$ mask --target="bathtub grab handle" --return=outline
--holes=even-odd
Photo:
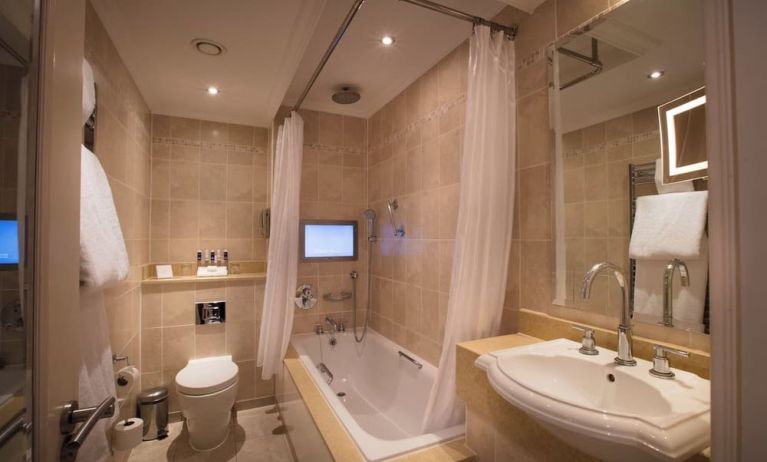
[[[327,379],[327,384],[329,385],[333,382],[334,378],[333,374],[325,364],[321,362],[318,366],[317,366],[321,374],[322,373],[326,373],[329,377],[328,381]]]
[[[398,351],[400,357],[403,357],[414,364],[418,369],[422,369],[423,365],[410,356],[405,353],[401,351]]]

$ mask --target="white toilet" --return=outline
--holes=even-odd
[[[238,381],[238,367],[232,360],[231,355],[190,360],[176,376],[175,380],[179,403],[187,424],[190,446],[197,451],[211,450],[222,444],[227,438],[230,426],[231,412],[236,396]]]

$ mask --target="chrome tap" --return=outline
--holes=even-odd
[[[627,291],[626,284],[626,279],[620,268],[614,264],[609,262],[596,263],[585,275],[582,284],[581,295],[584,300],[590,298],[590,291],[593,281],[598,274],[605,270],[609,270],[617,281],[622,291],[622,304],[618,329],[618,354],[615,360],[616,364],[627,366],[634,366],[637,364],[632,353],[633,342]]]
[[[325,321],[327,324],[331,326],[333,330],[330,334],[329,344],[334,347],[337,343],[337,340],[335,334],[340,332],[339,327],[339,323],[334,320],[329,316],[326,316]]]
[[[333,332],[335,333],[340,331],[339,328],[339,324],[329,316],[326,316],[325,321],[325,322],[333,328]]]
[[[679,268],[681,286],[685,287],[689,286],[689,274],[687,266],[683,261],[675,258],[667,263],[664,273],[664,285],[663,308],[663,326],[673,327],[673,276],[676,268]]]

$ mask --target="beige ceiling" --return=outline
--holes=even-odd
[[[199,0],[92,0],[96,10],[152,111],[156,113],[262,126],[269,125],[280,104],[292,105],[304,86],[354,0],[226,0],[218,2]],[[305,108],[368,117],[467,38],[472,24],[395,0],[367,0],[304,103]],[[530,12],[543,0],[437,0],[443,4],[490,19],[508,3]],[[208,38],[223,44],[229,50],[224,56],[210,57],[196,52],[189,43],[196,38]],[[352,84],[363,96],[356,104],[344,106],[333,103],[329,96],[343,84]],[[379,43],[385,33],[397,38],[393,47],[385,48]],[[221,92],[215,98],[204,91],[210,85],[220,86]]]
[[[218,2],[198,0],[92,0],[98,14],[151,109],[155,113],[264,126],[268,126],[281,101],[310,39],[325,2],[321,0],[226,0]],[[198,53],[189,43],[199,37],[216,40],[226,46],[229,52],[221,56],[211,57]],[[213,98],[204,91],[210,85],[220,86],[221,92]]]
[[[302,105],[303,108],[364,117],[369,117],[468,37],[473,29],[471,24],[451,17],[396,0],[368,0],[363,5]],[[309,46],[285,97],[284,105],[292,106],[304,88],[354,0],[334,0],[328,2]],[[494,0],[439,0],[439,3],[490,19],[506,5]],[[351,105],[338,105],[331,100],[331,95],[346,83],[360,91],[361,100]],[[395,36],[395,44],[385,48],[379,41],[383,35]]]

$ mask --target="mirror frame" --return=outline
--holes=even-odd
[[[663,183],[667,184],[703,178],[708,178],[708,160],[689,165],[684,167],[675,167],[676,155],[676,143],[669,143],[670,138],[676,140],[674,126],[674,117],[701,106],[706,107],[706,87],[704,86],[657,107],[658,113],[661,144],[661,154],[663,169]],[[676,168],[680,170],[675,172]]]

